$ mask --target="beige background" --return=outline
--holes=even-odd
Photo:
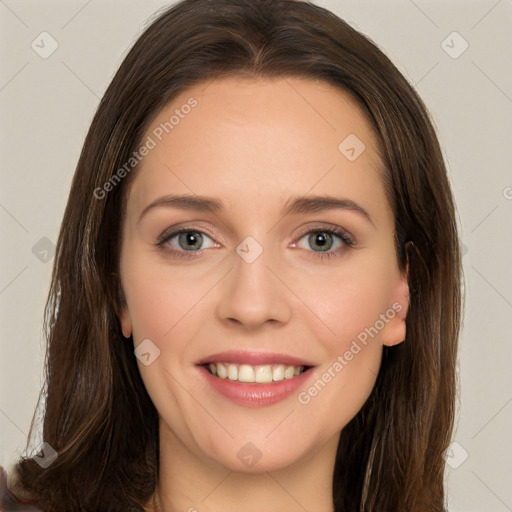
[[[451,512],[512,511],[512,449],[510,439],[512,419],[512,378],[510,370],[512,327],[512,175],[510,147],[512,139],[512,0],[446,1],[414,0],[378,1],[321,0],[316,3],[329,8],[373,39],[417,88],[430,109],[439,132],[457,200],[462,236],[465,247],[464,266],[467,294],[466,316],[459,358],[462,383],[459,420],[453,448],[448,457],[449,507]],[[43,356],[42,317],[51,271],[51,259],[72,175],[87,130],[98,102],[124,55],[152,14],[169,3],[156,0],[92,0],[42,1],[0,0],[0,112],[0,228],[1,232],[0,271],[1,358],[0,363],[0,465],[10,466],[23,450],[41,381]],[[58,44],[57,50],[45,60],[31,48],[31,43],[46,30]],[[51,49],[48,35],[44,48]]]

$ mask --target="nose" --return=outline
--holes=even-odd
[[[275,261],[270,262],[267,251],[263,250],[262,254],[254,261],[249,263],[234,253],[234,267],[227,275],[217,307],[218,318],[225,323],[236,324],[248,330],[253,330],[266,324],[285,324],[290,320],[292,313],[292,305],[290,301],[289,291],[277,277],[274,269],[279,267]]]

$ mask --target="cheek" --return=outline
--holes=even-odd
[[[307,386],[300,390],[297,400],[304,408],[305,414],[323,418],[322,425],[318,434],[319,438],[326,438],[345,427],[361,409],[372,391],[378,374],[382,356],[381,331],[374,327],[382,311],[381,302],[372,293],[372,286],[347,289],[332,295],[326,294],[316,302],[316,309],[324,322],[329,326],[329,331],[321,327],[315,330],[317,342],[322,345],[327,357],[322,365],[314,369],[314,373]]]
[[[142,256],[126,261],[123,284],[133,329],[134,349],[145,339],[149,339],[159,348],[159,356],[147,366],[137,359],[137,365],[146,389],[158,412],[177,435],[184,439],[190,436],[189,428],[190,418],[200,414],[201,410],[195,410],[195,403],[189,404],[190,396],[182,382],[186,383],[188,366],[182,364],[191,360],[189,341],[194,337],[202,317],[206,314],[205,305],[201,299],[212,285],[211,278],[192,277],[189,273],[156,264],[145,264]]]
[[[179,271],[157,264],[144,264],[143,262],[129,261],[125,268],[123,286],[133,327],[134,339],[152,338],[159,339],[163,342],[171,336],[177,327],[183,329],[183,319],[191,314],[195,314],[202,299],[212,285],[212,277],[195,275],[183,271]]]
[[[325,424],[325,429],[342,429],[360,410],[374,387],[382,358],[382,330],[386,324],[381,318],[391,319],[385,315],[390,311],[393,273],[383,271],[384,265],[378,257],[350,261],[334,270],[330,269],[321,276],[303,275],[297,283],[298,294],[307,299],[307,305],[316,315],[308,315],[310,329],[327,354],[326,362],[314,370],[315,374],[306,388],[302,389],[297,401],[306,408],[323,418],[331,418]],[[321,323],[315,320],[320,317]]]
[[[317,333],[330,347],[332,351],[346,351],[352,340],[364,338],[364,334],[371,330],[373,337],[379,341],[382,328],[381,315],[386,314],[392,302],[392,286],[393,272],[390,271],[391,265],[386,268],[378,258],[367,258],[349,261],[336,267],[326,268],[323,272],[296,274],[296,294],[302,298],[305,304],[314,314],[309,316],[319,319]],[[373,329],[376,325],[379,333],[375,334]]]

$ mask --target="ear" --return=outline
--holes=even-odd
[[[121,329],[124,337],[126,338],[130,338],[132,334],[132,325],[131,318],[129,314],[127,306],[124,306],[121,310],[119,314],[120,324],[121,322]]]
[[[115,307],[115,313],[118,318],[121,325],[121,329],[124,337],[126,338],[130,338],[132,334],[132,323],[127,304],[125,296],[121,286],[119,286],[117,292],[117,299]]]
[[[409,260],[407,255],[407,261],[404,269],[400,274],[393,291],[392,302],[387,314],[390,319],[383,330],[382,339],[383,346],[393,346],[405,341],[406,335],[406,318],[410,300],[408,279],[409,275]]]

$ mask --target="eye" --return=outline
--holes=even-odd
[[[179,252],[194,252],[216,246],[215,242],[207,235],[203,232],[197,230],[185,229],[174,231],[175,232],[165,233],[158,239],[157,244],[159,246],[168,245],[173,250]]]
[[[314,229],[316,230],[311,230],[301,237],[297,244],[298,247],[320,253],[333,253],[345,246],[350,246],[354,245],[352,241],[347,234],[342,231],[331,229]]]

